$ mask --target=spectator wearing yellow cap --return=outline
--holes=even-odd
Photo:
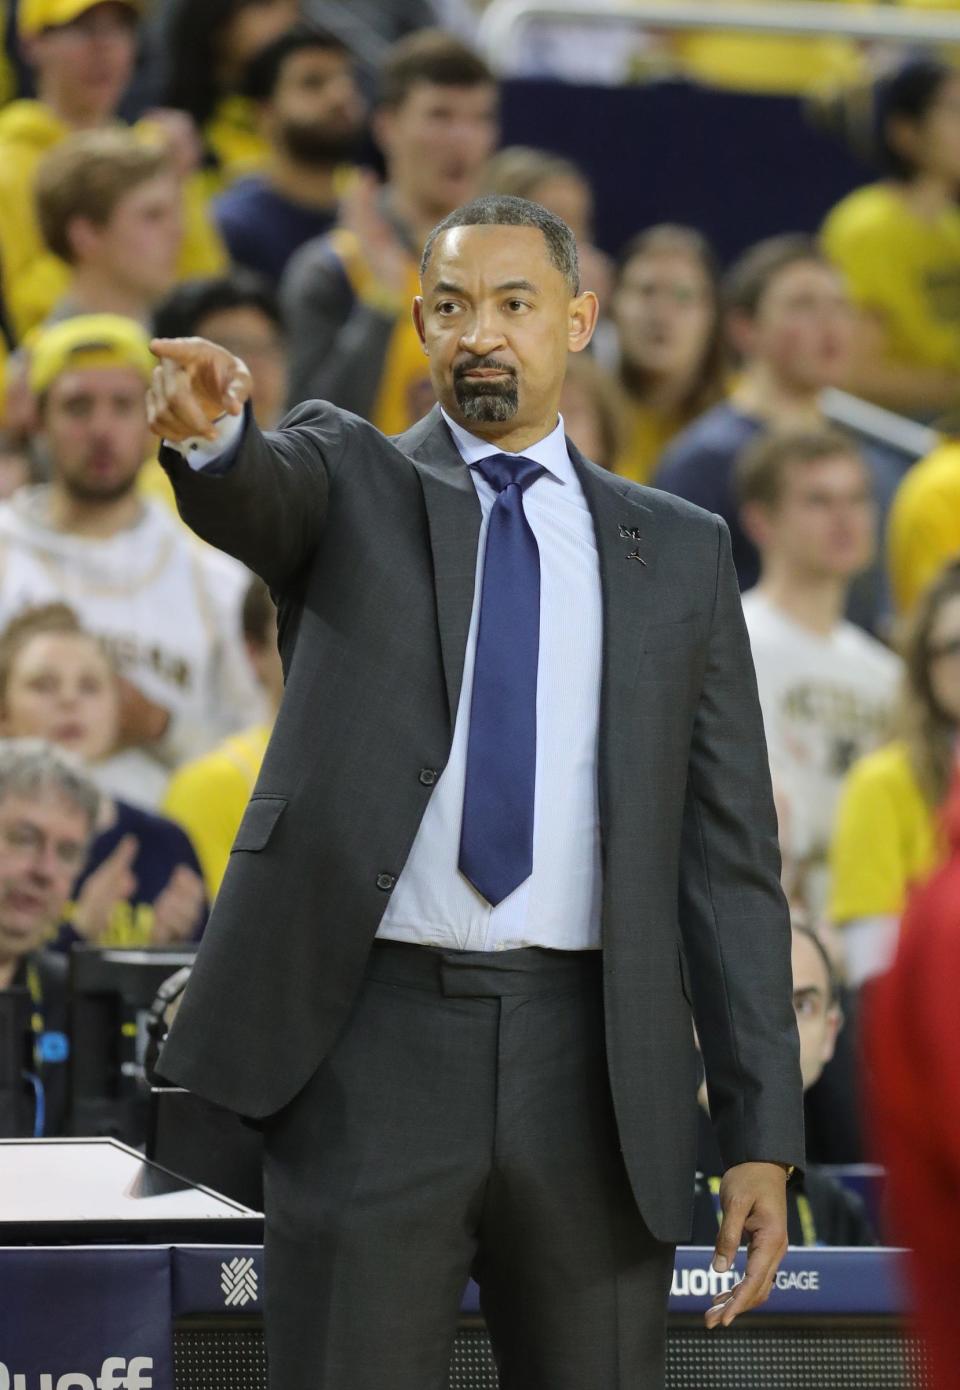
[[[39,164],[36,181],[37,210],[45,245],[71,268],[70,282],[47,322],[82,314],[108,312],[128,316],[149,329],[154,307],[175,283],[183,230],[180,184],[168,153],[160,147],[145,144],[131,131],[118,127],[79,132],[55,147]]]
[[[140,6],[137,0],[22,0],[17,18],[22,51],[35,75],[38,99],[12,102],[0,115],[0,250],[4,301],[16,336],[45,319],[64,292],[70,277],[67,265],[43,246],[34,200],[34,183],[39,160],[71,133],[112,124],[134,67]],[[182,138],[175,151],[179,172],[184,178],[184,213],[186,228],[178,269],[181,275],[214,273],[225,264],[225,252],[208,214],[201,184],[189,172]],[[145,139],[170,144],[170,130],[183,130],[184,117],[149,119],[137,127]]]
[[[145,386],[155,365],[145,332],[131,320],[109,314],[76,317],[35,334],[30,346],[30,386],[39,399],[39,446],[48,458],[50,484],[24,488],[0,508],[0,625],[27,607],[59,600],[69,603],[86,627],[106,641],[122,675],[122,740],[126,755],[112,761],[112,794],[149,808],[158,805],[171,766],[205,751],[229,733],[254,722],[263,707],[243,653],[240,614],[247,573],[237,563],[195,542],[162,505],[142,498],[135,485],[150,443],[145,411]]]

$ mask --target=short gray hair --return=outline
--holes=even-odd
[[[35,797],[54,792],[73,804],[87,817],[92,831],[96,822],[100,806],[100,793],[79,764],[68,754],[53,744],[37,738],[0,739],[0,805],[11,795]]]
[[[580,293],[580,273],[576,240],[570,227],[561,219],[536,202],[510,195],[485,195],[455,210],[430,231],[425,243],[420,265],[421,280],[428,268],[434,244],[439,235],[456,228],[483,225],[506,226],[529,226],[540,230],[545,239],[550,261],[565,278],[573,296]]]

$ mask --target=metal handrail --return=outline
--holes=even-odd
[[[860,435],[891,448],[913,459],[925,458],[942,440],[936,430],[842,391],[832,388],[821,393],[820,404],[828,420],[855,431]]]
[[[601,23],[630,21],[639,29],[691,30],[729,30],[767,33],[893,40],[905,43],[938,43],[960,41],[960,9],[947,15],[897,9],[887,6],[852,6],[824,0],[798,0],[770,5],[753,3],[715,3],[711,0],[492,0],[480,19],[479,43],[492,67],[499,68],[515,46],[518,30],[533,21]]]

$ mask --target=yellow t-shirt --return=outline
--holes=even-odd
[[[880,317],[885,327],[889,360],[936,368],[960,369],[960,209],[951,208],[932,224],[917,218],[893,185],[881,183],[858,189],[840,202],[829,214],[822,229],[822,242],[827,255],[844,272],[854,303]]]
[[[614,472],[642,485],[649,482],[667,445],[684,426],[686,422],[674,415],[666,415],[629,399],[625,411],[625,443],[614,464]]]
[[[960,557],[960,440],[948,440],[908,471],[896,491],[889,515],[887,537],[888,563],[896,608],[904,615],[911,610],[922,592],[949,560]]]
[[[238,178],[254,173],[263,168],[269,156],[270,146],[259,131],[255,105],[248,99],[238,95],[223,98],[204,129],[204,139],[216,158],[216,169],[206,173],[206,186],[211,196],[217,195]]]
[[[34,326],[46,319],[66,290],[70,273],[67,265],[44,247],[34,205],[33,182],[40,159],[69,134],[67,127],[41,101],[23,100],[12,103],[0,113],[0,270],[3,282],[3,298],[14,331],[19,341]],[[215,275],[224,270],[228,263],[226,252],[209,212],[202,181],[196,176],[185,181],[183,206],[185,230],[178,268],[182,278]],[[155,138],[155,128],[145,121],[139,128],[147,139]]]
[[[927,805],[914,776],[904,743],[893,742],[862,758],[852,767],[841,792],[831,849],[831,886],[829,916],[838,925],[860,918],[899,916],[905,905],[909,890],[936,868],[942,856],[936,812]]]
[[[228,738],[210,753],[183,766],[171,777],[162,806],[163,813],[178,823],[188,834],[197,852],[210,898],[215,896],[224,875],[232,845],[257,778],[271,732],[269,725],[260,725]]]

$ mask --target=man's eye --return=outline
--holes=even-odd
[[[437,312],[444,316],[456,310],[456,304],[450,301],[445,301],[437,304]]]
[[[508,306],[512,311],[517,312],[521,311],[529,307],[525,300],[513,299],[508,302]]]

